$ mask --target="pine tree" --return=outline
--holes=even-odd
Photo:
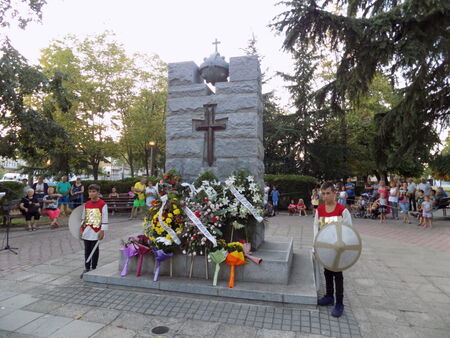
[[[450,35],[447,29],[450,25],[450,2],[446,0],[342,0],[334,2],[346,10],[346,14],[329,11],[331,0],[294,0],[284,3],[290,8],[277,17],[274,26],[278,31],[285,33],[284,48],[294,53],[298,50],[298,46],[304,44],[315,47],[319,50],[328,48],[341,55],[334,79],[321,88],[318,104],[328,103],[337,116],[346,100],[356,103],[367,93],[376,74],[380,72],[388,76],[392,82],[397,84],[401,99],[387,111],[376,116],[376,122],[379,126],[376,141],[376,160],[379,167],[389,169],[390,164],[385,152],[388,148],[394,158],[407,158],[421,164],[429,158],[431,148],[439,141],[434,127],[438,123],[449,126],[450,122],[448,84],[450,44]]]

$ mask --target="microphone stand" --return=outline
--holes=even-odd
[[[4,248],[0,249],[0,253],[1,251],[5,251],[7,250],[17,255],[19,253],[14,250],[18,250],[20,248],[12,247],[9,244],[10,222],[6,222],[6,218],[4,218],[4,220],[3,224],[6,225],[6,231],[5,235],[3,239],[3,244],[6,236],[6,244]],[[6,192],[0,192],[0,201],[6,194]],[[4,186],[1,187],[9,192],[13,193],[13,191],[8,188]]]

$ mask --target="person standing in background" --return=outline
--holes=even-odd
[[[413,179],[409,177],[408,182],[407,191],[409,199],[409,211],[413,211],[415,212],[417,211],[415,195],[416,195],[416,190],[417,188],[415,183]]]
[[[80,178],[77,178],[75,182],[72,186],[70,191],[72,206],[72,208],[75,208],[83,204],[84,200],[84,187],[82,183]]]
[[[56,188],[57,193],[63,196],[58,200],[58,204],[60,207],[60,211],[66,216],[68,216],[70,212],[69,207],[69,197],[71,186],[68,180],[67,176],[61,176],[61,181],[57,183]]]

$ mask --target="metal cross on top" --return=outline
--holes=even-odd
[[[193,119],[194,124],[196,124],[196,131],[206,131],[207,151],[207,161],[210,168],[214,162],[214,135],[215,131],[222,130],[226,130],[226,123],[228,120],[228,118],[224,118],[215,120],[215,110],[216,104],[204,104],[205,112],[205,119],[203,120]]]
[[[216,38],[214,42],[211,44],[215,45],[215,51],[217,54],[218,50],[218,44],[222,43],[216,39],[218,38]]]

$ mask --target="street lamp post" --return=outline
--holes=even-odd
[[[150,176],[153,176],[154,172],[153,168],[154,156],[154,149],[156,145],[156,142],[152,141],[149,142],[150,150]]]

